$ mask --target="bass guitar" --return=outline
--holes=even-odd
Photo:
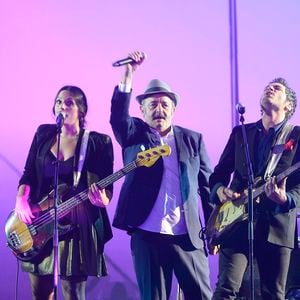
[[[227,201],[220,205],[216,206],[211,214],[206,227],[206,234],[209,244],[213,247],[219,245],[221,241],[225,239],[234,229],[239,223],[244,221],[248,219],[248,195],[244,192],[238,199],[231,201]],[[300,162],[298,162],[281,173],[276,177],[278,182],[282,181],[286,177],[287,177],[300,168]],[[258,199],[258,197],[264,193],[265,183],[260,186],[254,189],[253,194],[253,199]]]
[[[13,210],[9,215],[5,225],[5,229],[7,244],[12,250],[14,255],[21,261],[32,261],[37,258],[41,251],[53,236],[54,204],[53,191],[38,203],[32,206],[32,211],[39,216],[33,219],[31,224],[27,224],[23,222],[18,218],[17,214]],[[141,166],[150,167],[162,156],[169,156],[171,152],[171,148],[167,145],[163,145],[138,153],[136,159],[121,169],[96,183],[96,184],[99,189],[103,189],[132,171]],[[59,220],[66,216],[71,210],[88,199],[88,189],[85,190],[65,201],[58,204],[57,209],[57,218]],[[58,235],[61,236],[65,234],[71,230],[71,226],[59,224]],[[66,183],[58,186],[58,193],[61,197],[68,189]]]

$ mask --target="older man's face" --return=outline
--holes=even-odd
[[[162,135],[166,134],[170,129],[172,123],[173,115],[175,110],[175,106],[173,101],[167,96],[163,94],[158,94],[147,98],[143,100],[140,109],[143,114],[145,121],[150,127],[154,128]]]

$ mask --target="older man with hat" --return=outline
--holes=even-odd
[[[205,225],[199,214],[199,199],[202,203],[204,219],[207,220],[210,214],[208,178],[211,173],[210,163],[201,134],[172,124],[173,115],[179,102],[179,96],[162,80],[154,79],[149,82],[143,94],[136,97],[144,120],[129,115],[129,107],[131,95],[132,76],[138,65],[142,64],[145,57],[143,53],[137,51],[128,55],[134,62],[126,65],[124,74],[112,97],[111,116],[110,121],[115,136],[122,148],[124,165],[134,161],[138,152],[163,144],[168,144],[172,150],[170,156],[161,158],[150,168],[141,167],[130,173],[126,177],[121,190],[113,222],[113,226],[126,231],[131,235],[131,250],[140,293],[142,300],[170,299],[173,272],[176,277],[186,300],[195,299],[211,299],[208,259],[202,232]]]

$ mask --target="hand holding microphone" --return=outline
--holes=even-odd
[[[143,63],[143,62],[147,57],[147,55],[143,52],[139,51],[135,51],[135,52],[130,53],[127,58],[122,59],[117,61],[112,64],[112,66],[117,67],[127,65],[131,65],[135,70],[137,66]]]
[[[132,81],[133,73],[135,72],[139,65],[141,65],[146,58],[146,54],[143,52],[139,51],[135,51],[131,53],[130,53],[127,58],[119,60],[112,64],[114,67],[125,66],[124,71],[125,69],[125,71],[119,84],[119,88],[121,85],[123,88],[126,87],[126,89],[130,90],[132,85]]]

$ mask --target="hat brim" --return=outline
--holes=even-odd
[[[168,96],[174,103],[176,107],[179,101],[179,96],[176,94],[171,92],[159,91],[153,91],[155,92],[150,92],[142,94],[137,96],[136,99],[141,105],[142,103],[142,101],[147,98],[157,94],[162,94]]]

